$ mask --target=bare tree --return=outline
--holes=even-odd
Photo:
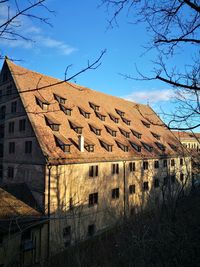
[[[145,23],[146,27],[152,38],[147,45],[147,50],[155,48],[158,54],[157,60],[154,61],[153,76],[148,77],[137,69],[137,75],[122,75],[126,78],[144,80],[159,80],[173,87],[177,91],[176,98],[178,101],[178,108],[174,114],[170,114],[170,127],[185,130],[194,129],[200,126],[198,121],[200,112],[199,94],[200,88],[200,65],[199,60],[200,52],[199,48],[200,40],[200,6],[199,1],[185,0],[172,0],[174,1],[164,0],[160,1],[156,0],[103,0],[100,2],[113,12],[108,24],[111,26],[118,22],[118,18],[123,11],[128,12],[129,18],[133,18],[133,23]],[[177,51],[184,57],[184,52],[189,49],[191,50],[190,64],[183,66],[176,61],[171,68],[171,61],[176,59]]]

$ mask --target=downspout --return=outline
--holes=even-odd
[[[48,163],[47,165],[48,171],[48,201],[47,205],[48,213],[47,212],[48,220],[47,236],[47,259],[51,258],[50,257],[50,211],[51,213],[50,208],[50,190],[51,174],[51,170],[52,166]]]
[[[126,165],[126,161],[123,161],[123,189],[124,193],[123,191],[124,195],[124,200],[123,198],[124,204],[124,219],[126,216],[126,167],[125,169]]]

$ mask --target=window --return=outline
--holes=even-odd
[[[0,138],[4,138],[4,124],[0,124]]]
[[[122,135],[123,135],[127,138],[131,137],[130,136],[130,133],[121,128],[119,128],[120,131]]]
[[[159,161],[154,161],[154,168],[159,168]]]
[[[134,172],[135,170],[135,162],[130,162],[129,164],[129,168],[130,172]]]
[[[89,206],[94,206],[92,205],[98,204],[98,192],[90,194],[89,195]]]
[[[175,166],[175,160],[173,158],[171,161],[171,166]]]
[[[57,146],[61,148],[63,152],[68,153],[70,152],[70,148],[71,144],[68,139],[65,138],[65,137],[58,133],[54,133],[54,135],[55,141]]]
[[[148,182],[144,182],[143,185],[143,189],[144,191],[148,191],[149,189],[149,187]]]
[[[143,142],[141,142],[143,146],[147,151],[152,152],[153,148],[153,147]]]
[[[115,122],[116,123],[120,122],[119,121],[119,118],[115,117],[113,114],[109,114],[111,120]]]
[[[122,121],[128,125],[130,125],[131,122],[132,121],[127,119],[122,117]]]
[[[11,95],[12,93],[12,84],[11,84],[7,86],[6,89],[6,95]]]
[[[65,104],[66,99],[63,97],[56,94],[54,94],[54,99],[56,100],[61,104]]]
[[[163,161],[163,167],[167,167],[167,160],[165,158]]]
[[[128,146],[127,145],[122,143],[121,141],[115,140],[116,143],[119,148],[125,152],[128,152],[129,150]]]
[[[173,145],[175,144],[168,143],[172,150],[173,149],[175,151],[177,151],[177,146]]]
[[[95,112],[96,115],[100,120],[105,121],[106,115],[99,113],[100,112]]]
[[[97,126],[90,124],[89,123],[90,130],[96,134],[97,135],[101,135],[101,128],[100,130]]]
[[[133,184],[134,185],[129,185],[129,194],[132,195],[130,194],[135,194],[135,185]]]
[[[138,152],[141,152],[141,146],[138,145],[130,141],[129,141],[131,145],[134,149],[135,150]]]
[[[183,164],[183,158],[180,158],[180,166],[184,165]]]
[[[89,112],[84,109],[80,107],[79,106],[79,110],[80,114],[84,116],[84,117],[89,119],[90,117],[90,112]]]
[[[180,173],[180,181],[183,182],[184,178],[184,174],[182,173]]]
[[[85,144],[84,142],[85,146],[84,146],[87,151],[90,152],[94,152],[94,144],[89,140],[85,139]]]
[[[68,227],[63,228],[63,235],[64,243],[65,247],[68,247],[71,243],[71,226],[66,226]]]
[[[0,109],[0,119],[5,119],[6,111],[6,106],[2,106]]]
[[[144,170],[148,170],[148,163],[149,162],[145,161],[143,163],[143,168]]]
[[[74,198],[70,197],[69,202],[69,209],[72,210],[73,208],[73,199]]]
[[[99,138],[99,141],[102,147],[106,149],[108,152],[112,152],[112,149],[113,145],[108,143],[106,142],[108,141],[100,140]]]
[[[148,128],[150,128],[150,123],[147,122],[142,120],[143,121],[141,121],[144,126]]]
[[[88,226],[88,236],[93,236],[95,233],[96,229],[95,224],[91,224],[89,225]]]
[[[159,179],[156,178],[154,181],[154,187],[157,188],[159,187]]]
[[[175,183],[176,177],[175,179],[175,175],[171,175],[171,183]]]
[[[92,165],[94,166],[89,166],[89,177],[94,177],[98,176],[98,165]]]
[[[71,226],[66,226],[68,227],[63,228],[63,238],[69,238],[67,237],[71,236]]]
[[[115,174],[119,174],[119,164],[118,163],[116,164],[112,164],[112,174],[114,175]]]
[[[35,97],[36,99],[37,106],[38,105],[44,110],[48,110],[50,103],[47,101],[41,96],[42,97]]]
[[[71,121],[69,121],[70,126],[76,133],[81,134],[82,134],[82,131],[83,127],[79,125],[78,124]]]
[[[66,115],[71,116],[72,108],[67,107],[61,104],[60,105],[59,104],[60,108]]]
[[[119,114],[122,118],[125,114],[126,113],[118,109],[115,109],[118,115]]]
[[[104,125],[106,129],[107,132],[114,137],[116,137],[116,135],[117,131],[113,129],[112,128],[105,125]]]
[[[0,144],[0,157],[3,157],[4,147],[4,146],[1,142]]]
[[[112,199],[118,199],[119,197],[119,188],[114,188],[116,189],[112,189]]]
[[[14,168],[10,166],[8,166],[8,169],[7,174],[8,178],[11,178],[11,180],[14,176]]]
[[[156,146],[162,151],[165,151],[166,147],[162,144],[158,142],[155,142]]]
[[[32,153],[32,141],[26,141],[25,144],[25,152],[26,154],[31,153]]]
[[[15,123],[13,122],[9,122],[8,132],[10,133],[14,133],[14,127]]]
[[[157,134],[153,132],[150,133],[154,136],[152,137],[154,137],[158,140],[160,140],[160,135]]]
[[[132,134],[139,139],[141,139],[142,134],[132,129],[131,130]]]
[[[19,120],[19,131],[25,131],[26,125],[26,119],[23,119]]]
[[[90,107],[95,111],[99,111],[100,106],[91,102],[89,102]]]
[[[11,154],[15,153],[15,142],[9,142],[9,154]]]
[[[0,183],[2,181],[3,177],[3,166],[4,165],[0,164]]]
[[[11,113],[16,113],[17,111],[17,101],[15,101],[11,103]]]
[[[168,179],[169,181],[168,177],[164,177],[163,184],[164,185],[166,186],[168,183]]]

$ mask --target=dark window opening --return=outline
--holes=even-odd
[[[175,160],[173,158],[171,161],[171,166],[175,166]]]
[[[132,121],[125,118],[122,117],[122,120],[125,124],[130,125],[131,122]]]
[[[99,140],[102,147],[106,149],[108,152],[112,152],[112,149],[113,145],[109,144],[102,140]]]
[[[167,167],[167,160],[165,158],[163,161],[163,167]]]
[[[131,137],[130,136],[130,133],[120,128],[119,129],[120,131],[122,135],[123,135],[127,138]]]
[[[154,168],[159,168],[159,161],[154,161]]]
[[[125,114],[126,113],[118,109],[115,109],[118,115],[119,114],[122,118]]]
[[[129,168],[130,172],[134,172],[135,170],[135,162],[130,162],[129,164]]]
[[[23,119],[19,120],[19,131],[22,132],[20,131],[25,131],[26,127],[26,119]]]
[[[180,175],[180,181],[183,182],[184,180],[184,174],[182,172]]]
[[[150,123],[146,122],[142,120],[141,122],[142,122],[145,127],[150,128]]]
[[[180,158],[180,164],[182,167],[183,163],[183,158]]]
[[[7,172],[8,178],[11,178],[11,180],[14,176],[14,168],[10,166],[8,166],[8,171]]]
[[[88,112],[83,109],[79,107],[79,110],[80,114],[84,116],[84,117],[89,119],[90,117],[90,112]]]
[[[92,225],[88,225],[88,236],[93,236],[95,233],[96,229],[95,224],[90,224]]]
[[[98,204],[98,192],[90,194],[89,195],[89,206],[94,206],[92,205]]]
[[[114,188],[116,189],[112,189],[112,199],[118,199],[119,197],[119,188]]]
[[[118,163],[116,164],[112,164],[112,174],[114,175],[115,174],[119,174],[119,164]]]
[[[15,142],[9,142],[9,154],[14,154],[15,152]]]
[[[129,185],[129,194],[135,194],[135,185]]]
[[[91,102],[89,102],[90,107],[95,111],[99,111],[100,106],[95,104]]]
[[[25,141],[25,153],[28,154],[32,153],[32,141]]]
[[[149,186],[148,182],[144,182],[143,185],[143,189],[144,191],[148,191],[149,190]]]
[[[148,170],[148,163],[149,162],[145,161],[143,163],[143,168],[144,170]]]
[[[123,144],[120,142],[116,140],[115,141],[116,143],[119,148],[125,152],[128,152],[129,150],[128,146]]]
[[[132,134],[139,139],[141,139],[142,134],[132,129],[131,130]]]
[[[138,145],[130,141],[131,146],[135,149],[134,150],[138,151],[136,152],[141,152],[141,146]]]
[[[155,179],[154,182],[154,187],[157,188],[159,187],[159,179]]]
[[[94,166],[89,166],[89,177],[97,177],[98,175],[98,165],[92,165]]]

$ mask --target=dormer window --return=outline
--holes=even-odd
[[[90,112],[86,111],[84,108],[80,107],[78,107],[80,114],[84,116],[84,117],[89,119],[90,117]]]
[[[90,107],[95,111],[99,111],[100,106],[94,103],[90,102],[89,103]]]
[[[85,139],[84,141],[84,145],[85,149],[89,152],[94,152],[94,144],[89,140]]]
[[[147,151],[152,152],[153,148],[153,147],[143,142],[141,142],[143,146]]]
[[[112,152],[112,149],[113,145],[102,139],[99,139],[99,141],[102,147],[106,149],[108,152]]]
[[[131,121],[132,120],[128,120],[127,118],[122,117],[122,121],[128,125],[130,125]]]
[[[153,132],[150,133],[154,136],[152,137],[154,137],[158,140],[160,140],[160,135],[157,134]]]
[[[43,98],[41,97],[36,96],[38,97],[35,97],[37,105],[38,105],[44,110],[48,110],[50,103]]]
[[[141,139],[142,134],[132,129],[131,130],[132,134],[138,138],[139,139]]]
[[[149,123],[145,121],[141,120],[142,123],[145,127],[150,128],[150,123]]]
[[[170,143],[168,143],[172,150],[173,149],[175,151],[177,151],[177,146],[174,145]]]
[[[72,129],[78,134],[82,134],[82,131],[83,127],[76,122],[73,122],[69,120],[69,122],[71,129]]]
[[[95,112],[96,115],[100,120],[105,121],[106,115],[103,114],[98,112]]]
[[[122,135],[123,135],[127,138],[130,138],[130,132],[128,132],[125,130],[121,128],[119,128],[120,131]]]
[[[54,95],[54,99],[56,100],[61,104],[65,104],[66,100],[67,99],[59,95],[55,94]]]
[[[155,143],[157,146],[161,151],[165,151],[166,147],[162,144],[158,142],[155,142]]]
[[[125,152],[128,152],[129,150],[128,145],[122,143],[121,141],[115,140],[116,143],[119,148]]]
[[[101,135],[101,129],[100,129],[96,126],[93,124],[89,124],[90,130],[92,131],[97,135]]]
[[[115,109],[118,115],[121,115],[119,116],[124,117],[125,114],[126,113],[118,109]]]
[[[135,142],[129,141],[131,145],[137,152],[141,152],[141,146],[134,143]]]
[[[66,105],[60,104],[59,103],[60,107],[60,108],[66,115],[71,116],[72,108],[67,107]]]
[[[69,153],[70,151],[71,142],[65,138],[65,137],[58,133],[54,133],[54,137],[55,139],[56,145],[62,149],[63,151],[64,152]]]
[[[45,115],[45,119],[48,126],[54,131],[59,131],[59,128],[60,124],[55,118],[48,114],[49,115]]]
[[[105,128],[108,133],[114,137],[116,137],[116,133],[118,132],[109,126],[104,125]]]
[[[119,118],[118,118],[112,114],[110,112],[109,115],[110,119],[116,123],[120,122],[119,121]]]

